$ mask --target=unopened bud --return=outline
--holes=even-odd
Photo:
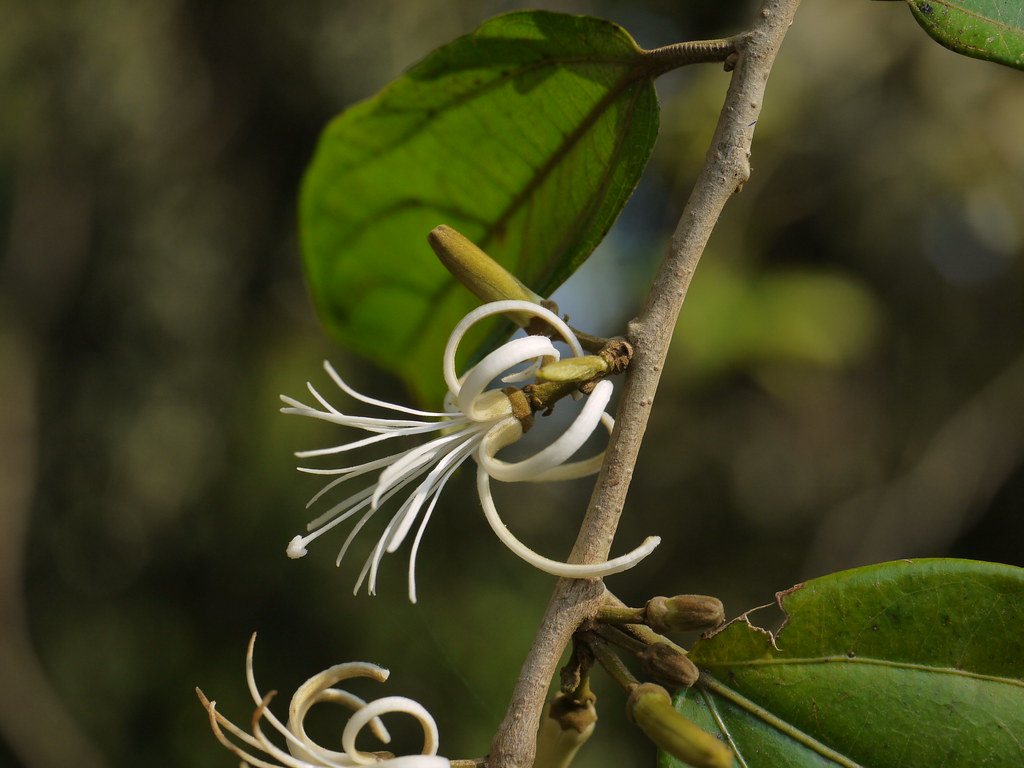
[[[589,738],[594,730],[597,719],[595,704],[596,697],[591,693],[584,701],[577,701],[562,693],[557,693],[549,703],[542,718],[538,735],[535,765],[553,768],[566,768],[571,762],[578,750]]]
[[[521,300],[540,304],[542,299],[470,240],[449,226],[439,225],[428,234],[428,242],[448,271],[484,303],[505,300]],[[534,316],[519,312],[508,312],[508,317],[521,326],[527,325]]]
[[[645,616],[645,623],[660,634],[676,632],[713,629],[723,623],[725,614],[723,604],[717,598],[700,595],[679,595],[671,598],[655,597],[647,602]]]
[[[645,674],[661,683],[675,687],[691,687],[699,676],[699,671],[690,659],[684,653],[668,644],[657,642],[648,645],[636,655]]]
[[[725,744],[676,711],[666,690],[656,684],[646,683],[638,686],[632,691],[627,702],[627,716],[662,750],[694,768],[731,768],[734,754]]]
[[[610,371],[610,367],[604,357],[593,355],[568,358],[544,366],[537,372],[537,378],[555,382],[585,381]]]

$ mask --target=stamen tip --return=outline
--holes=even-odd
[[[286,549],[286,553],[289,558],[295,559],[299,559],[307,554],[307,550],[305,546],[305,539],[300,535],[296,535],[289,543]]]

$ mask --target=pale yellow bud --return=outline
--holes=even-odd
[[[733,761],[733,753],[725,744],[676,711],[667,692],[663,687],[650,683],[644,683],[633,689],[627,702],[627,714],[659,748],[694,768],[730,768]]]
[[[559,382],[586,381],[610,371],[610,367],[608,363],[603,357],[595,355],[584,356],[567,358],[544,366],[538,371],[537,378],[549,381]]]
[[[513,275],[467,238],[449,226],[439,225],[428,234],[428,242],[448,271],[484,303],[506,300],[520,300],[540,304],[543,299],[527,287]],[[508,317],[521,326],[525,326],[534,318],[527,313],[507,312]]]
[[[562,693],[557,693],[547,706],[541,720],[534,768],[567,768],[580,748],[590,737],[594,730],[597,719],[595,704],[595,698],[592,693],[584,702],[576,701]]]

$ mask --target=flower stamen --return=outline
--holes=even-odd
[[[441,367],[448,390],[444,413],[397,406],[356,392],[327,362],[324,369],[341,391],[360,402],[397,413],[395,418],[352,416],[336,408],[311,385],[307,385],[318,408],[284,396],[282,411],[361,430],[369,436],[335,446],[297,452],[299,458],[336,455],[401,437],[436,434],[423,444],[385,457],[336,469],[300,468],[304,472],[335,476],[311,498],[307,507],[344,482],[380,470],[374,484],[348,496],[309,523],[306,534],[294,537],[286,549],[290,558],[304,557],[309,543],[353,516],[359,515],[336,557],[339,565],[362,528],[396,493],[409,493],[388,522],[362,567],[355,586],[356,593],[365,582],[370,595],[376,591],[378,569],[385,554],[396,552],[419,520],[409,556],[409,600],[416,601],[415,563],[424,532],[443,488],[460,465],[471,456],[478,462],[478,488],[485,514],[496,535],[518,555],[546,572],[580,578],[598,577],[629,568],[653,549],[659,541],[653,536],[628,555],[604,563],[572,565],[549,560],[528,549],[508,531],[496,511],[490,491],[490,478],[506,482],[535,482],[571,479],[597,472],[604,454],[578,461],[569,461],[600,424],[610,433],[614,422],[604,410],[613,391],[610,381],[599,381],[570,428],[547,446],[524,460],[509,463],[494,457],[500,449],[519,440],[533,425],[535,409],[549,405],[574,387],[544,388],[550,401],[539,407],[529,393],[539,391],[536,385],[487,389],[495,380],[520,381],[535,374],[541,367],[558,361],[561,355],[548,336],[532,335],[513,339],[492,351],[460,377],[456,375],[455,359],[460,343],[473,324],[493,315],[511,312],[537,317],[545,324],[546,332],[561,337],[577,357],[583,354],[581,345],[568,325],[551,310],[529,302],[508,300],[480,306],[457,324],[448,341]]]

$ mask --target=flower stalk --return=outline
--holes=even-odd
[[[608,674],[623,690],[628,692],[640,683],[626,666],[607,640],[602,637],[590,632],[585,632],[578,635],[585,643],[596,660]]]
[[[632,654],[639,660],[643,673],[650,678],[674,688],[691,687],[699,677],[699,670],[689,659],[685,651],[667,640],[658,636],[642,640],[621,628],[607,624],[595,622],[592,634],[598,635],[601,639],[621,648]]]
[[[638,624],[646,625],[659,634],[665,634],[674,632],[703,631],[716,628],[723,623],[725,617],[723,604],[716,598],[703,595],[678,595],[671,597],[652,597],[643,608],[633,608],[610,602],[600,608],[595,619],[601,622],[615,625]]]

